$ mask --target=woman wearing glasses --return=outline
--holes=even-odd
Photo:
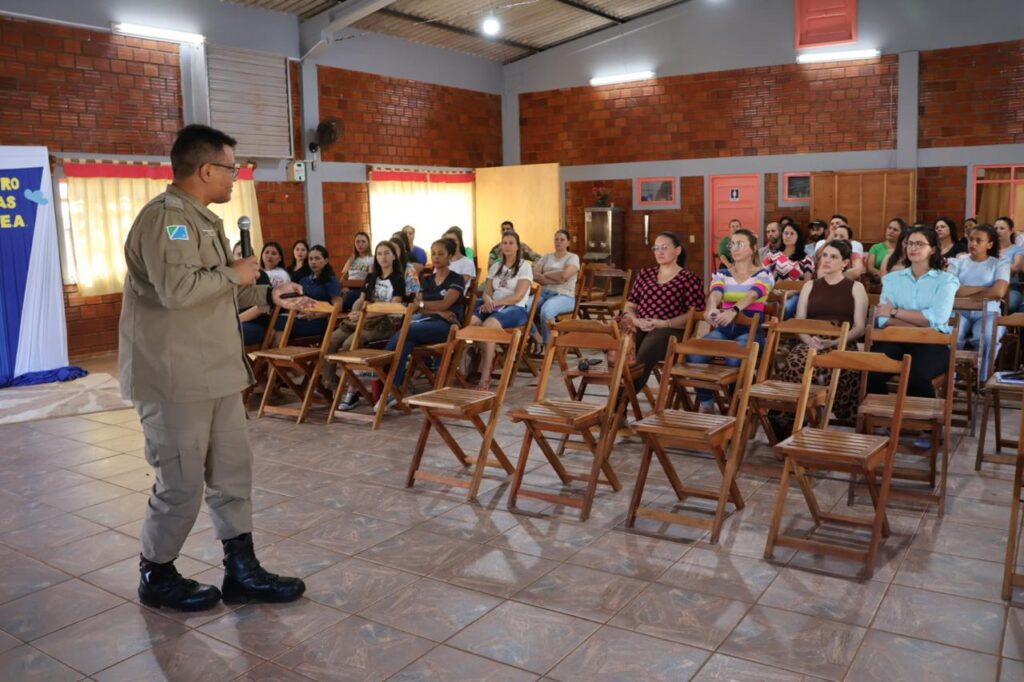
[[[751,231],[740,229],[733,233],[729,246],[733,263],[730,269],[716,272],[712,277],[704,318],[711,326],[712,330],[704,338],[732,340],[741,345],[747,345],[749,326],[735,324],[741,312],[759,319],[763,316],[766,300],[774,285],[774,280],[769,270],[763,267],[758,257],[757,238]],[[702,413],[714,413],[715,406],[712,392],[707,389],[697,389],[697,395]],[[698,363],[707,363],[711,359],[705,356],[689,356],[688,361]],[[758,321],[755,341],[762,344],[764,338]],[[725,363],[737,367],[741,360],[730,358]]]
[[[704,309],[703,285],[698,276],[685,269],[686,255],[681,239],[673,232],[663,232],[657,235],[652,248],[657,266],[641,269],[633,283],[622,315],[622,326],[628,331],[635,331],[636,357],[645,370],[635,383],[637,391],[645,385],[655,365],[665,357],[669,342],[681,338],[687,311]]]
[[[905,240],[904,269],[889,273],[882,278],[882,292],[876,309],[879,327],[893,326],[930,327],[944,333],[951,332],[949,322],[959,284],[957,277],[946,271],[938,236],[933,228],[922,226],[911,230]],[[872,351],[881,352],[893,359],[901,359],[905,353],[912,356],[908,392],[908,396],[935,397],[931,381],[948,370],[949,346],[887,342],[879,342],[872,345]],[[869,393],[886,394],[889,375],[881,373],[869,373],[867,389]]]

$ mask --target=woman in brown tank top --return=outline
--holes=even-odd
[[[824,320],[850,324],[847,347],[852,347],[865,333],[868,305],[868,294],[861,282],[844,277],[843,271],[849,264],[852,254],[850,245],[843,241],[833,240],[826,244],[818,253],[817,279],[807,282],[800,291],[796,319]],[[814,348],[820,353],[827,353],[838,344],[838,340],[801,335],[801,341],[788,354],[785,367],[779,376],[782,381],[801,383],[809,348]],[[860,380],[859,372],[841,372],[833,409],[836,419],[851,420],[856,417]],[[815,383],[827,384],[830,378],[830,370],[824,369],[815,374]]]

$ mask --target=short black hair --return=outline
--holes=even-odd
[[[237,145],[237,140],[223,132],[208,126],[199,124],[191,124],[178,131],[177,135],[170,154],[174,180],[183,180],[195,174],[202,165],[210,162],[220,154],[225,146],[233,148]]]

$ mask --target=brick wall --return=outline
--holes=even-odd
[[[64,301],[68,340],[69,356],[73,357],[113,351],[118,348],[118,327],[122,297],[120,293],[98,296],[84,297],[77,294],[77,286],[65,287]]]
[[[967,210],[966,184],[967,180],[967,168],[963,166],[948,167],[918,168],[917,173],[917,220],[932,224],[941,216],[952,218],[960,227]]]
[[[289,71],[291,107],[292,113],[292,131],[294,146],[294,158],[302,160],[305,156],[303,144],[303,117],[301,83],[301,65],[299,61],[290,60],[288,64]]]
[[[332,264],[337,269],[341,268],[351,252],[356,232],[361,231],[370,232],[368,186],[364,183],[323,183],[323,189],[325,245],[332,257]]]
[[[624,208],[625,250],[624,266],[634,270],[652,265],[654,261],[648,244],[643,241],[643,211],[632,211],[632,180],[611,180],[607,181],[582,181],[566,183],[566,214],[565,225],[574,238],[573,250],[578,253],[584,253],[584,209],[594,205],[593,187],[603,187],[609,191],[611,201]],[[704,180],[702,176],[680,178],[680,189],[682,201],[681,209],[650,211],[649,231],[651,239],[660,231],[674,231],[682,238],[688,257],[687,268],[699,274],[703,274]],[[690,243],[691,236],[695,242]]]
[[[626,162],[649,160],[888,149],[895,147],[897,56],[884,56],[877,62],[848,62],[841,65],[784,65],[660,78],[652,82],[599,87],[582,87],[520,94],[521,162],[525,163],[559,162],[566,165]]]
[[[501,99],[499,95],[327,67],[318,66],[320,118],[337,117],[344,123],[341,140],[323,154],[323,160],[466,167],[487,167],[500,165],[502,161],[501,130]]]
[[[1024,40],[920,52],[919,108],[919,144],[921,148],[1024,143],[1024,109],[1020,106],[1024,98]]]
[[[805,235],[810,219],[810,206],[795,207],[789,206],[779,206],[779,193],[778,189],[779,173],[765,173],[764,178],[765,187],[764,208],[764,223],[777,221],[784,216],[789,216],[798,224]]]
[[[0,101],[0,144],[21,145],[29,142],[46,145],[51,152],[61,150],[96,153],[166,155],[173,141],[174,133],[183,125],[178,45],[59,25],[0,17],[0,89],[4,94]]]
[[[296,182],[255,182],[256,193],[260,217],[263,242],[276,241],[288,252],[295,240],[307,238],[305,198],[305,184]],[[290,252],[285,254],[286,261],[290,260]]]

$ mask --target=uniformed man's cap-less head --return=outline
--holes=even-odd
[[[179,131],[171,151],[171,161],[175,184],[204,203],[224,203],[230,200],[234,180],[238,175],[240,168],[235,161],[234,148],[237,143],[236,139],[216,129],[200,124],[192,124]]]

